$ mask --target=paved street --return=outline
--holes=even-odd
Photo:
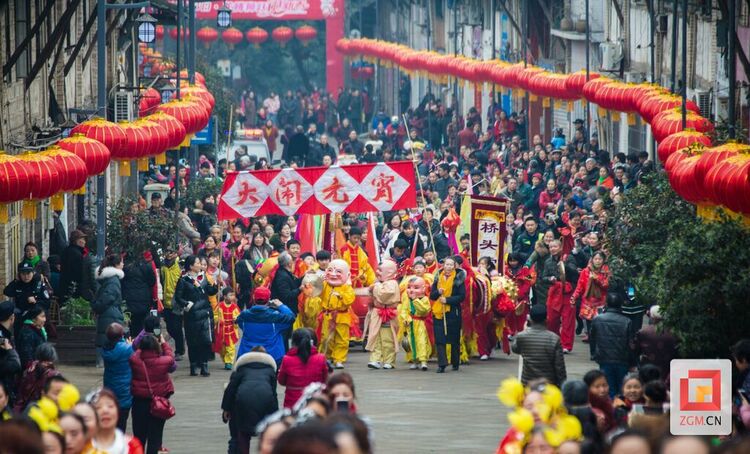
[[[442,375],[434,374],[435,364],[430,362],[431,370],[426,372],[408,370],[401,362],[399,368],[391,371],[374,371],[366,368],[367,355],[358,348],[352,348],[347,369],[354,377],[360,413],[370,419],[377,453],[429,453],[448,452],[481,453],[494,452],[498,442],[507,427],[506,410],[495,397],[496,389],[502,378],[517,374],[518,361],[516,356],[494,358],[487,362],[474,361],[457,373],[449,371]],[[190,377],[184,360],[173,375],[176,391],[173,401],[177,411],[176,416],[166,424],[165,445],[174,453],[223,453],[228,435],[227,427],[221,423],[219,406],[223,390],[231,373],[214,367],[210,378]],[[101,368],[64,366],[60,368],[84,393],[101,382]],[[579,378],[594,365],[588,361],[588,346],[578,342],[575,352],[565,357],[569,376]],[[279,387],[279,398],[283,400],[283,387]]]

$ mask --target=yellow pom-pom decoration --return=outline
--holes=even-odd
[[[549,423],[552,415],[552,408],[543,401],[535,404],[535,408],[538,417],[541,421],[545,423]]]
[[[57,420],[58,416],[58,408],[56,404],[52,400],[47,397],[43,397],[38,400],[36,405],[48,420]]]
[[[65,384],[61,390],[58,399],[58,404],[59,408],[63,411],[68,411],[72,409],[78,402],[80,398],[80,393],[74,385],[70,384]]]
[[[563,402],[563,396],[559,388],[553,385],[546,385],[543,391],[543,400],[546,405],[548,405],[553,412],[562,406]]]
[[[49,424],[49,420],[44,413],[40,408],[36,406],[32,406],[28,411],[27,416],[32,420],[33,420],[41,432],[47,431]]]
[[[525,389],[522,383],[518,380],[514,378],[507,378],[501,382],[501,384],[497,391],[497,396],[501,403],[509,407],[514,407],[521,406],[525,395]]]
[[[556,448],[562,444],[565,440],[561,434],[557,431],[550,428],[546,428],[543,432],[545,439],[552,447]]]
[[[557,418],[556,429],[565,440],[578,440],[582,438],[582,427],[578,418],[570,415],[562,415]]]
[[[512,427],[519,431],[523,433],[528,433],[533,429],[534,425],[534,418],[531,412],[524,408],[518,408],[512,412],[508,413],[508,419]]]

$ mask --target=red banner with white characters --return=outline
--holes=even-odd
[[[504,249],[507,232],[506,217],[509,207],[508,199],[471,195],[471,256],[472,266],[477,266],[479,259],[488,256],[502,275],[504,262]]]
[[[218,208],[218,220],[244,218],[272,214],[324,214],[346,212],[360,213],[414,208],[417,204],[413,163],[408,161],[386,163],[292,169],[229,172],[223,186]]]

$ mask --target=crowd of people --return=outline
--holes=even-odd
[[[44,259],[36,243],[26,244],[16,279],[3,290],[10,300],[0,304],[0,417],[0,436],[35,430],[48,452],[160,452],[164,427],[175,411],[169,400],[175,390],[170,376],[180,362],[188,362],[191,377],[210,377],[212,364],[232,372],[220,406],[230,434],[229,452],[249,452],[250,438],[258,436],[261,453],[328,452],[373,452],[367,424],[357,416],[353,379],[346,371],[350,341],[362,342],[370,353],[367,368],[384,371],[405,367],[418,371],[452,372],[471,360],[516,352],[523,357],[518,405],[534,416],[530,427],[513,424],[497,452],[710,452],[705,439],[665,439],[669,394],[669,361],[678,356],[676,337],[659,327],[660,309],[635,300],[631,282],[614,279],[610,272],[607,234],[614,206],[656,169],[646,153],[610,156],[578,120],[570,141],[557,128],[550,139],[534,134],[527,143],[525,112],[509,113],[492,104],[485,118],[473,107],[464,117],[429,94],[414,109],[402,104],[403,118],[374,111],[367,92],[351,89],[338,93],[336,100],[320,92],[271,94],[261,102],[253,92],[243,93],[238,113],[244,127],[260,127],[274,146],[281,126],[282,166],[329,165],[411,159],[418,179],[418,209],[376,213],[375,230],[369,229],[368,214],[345,213],[325,223],[341,238],[314,250],[302,250],[296,216],[265,216],[220,223],[216,217],[217,193],[204,196],[192,207],[181,206],[175,189],[184,194],[192,180],[224,178],[226,171],[270,168],[270,162],[254,162],[240,150],[231,162],[202,154],[197,170],[175,163],[152,169],[147,178],[170,183],[172,190],[164,200],[158,192],[134,205],[133,210],[177,220],[180,244],[127,257],[112,249],[95,268],[88,246],[93,230],[86,223],[70,233],[68,244]],[[96,318],[98,366],[103,367],[104,388],[42,424],[33,409],[57,405],[57,392],[68,383],[57,368],[51,307],[72,298],[87,299]],[[455,215],[469,195],[501,197],[508,200],[504,254],[471,264],[469,235],[456,238]],[[552,412],[561,418],[573,415],[581,427],[553,440],[543,434],[556,419],[539,415],[545,391],[560,388],[564,400]],[[598,366],[579,380],[568,377],[564,356],[580,346],[575,337],[588,346],[588,355]],[[750,392],[750,378],[736,385],[736,435],[750,423],[750,407],[741,391]],[[740,375],[749,376],[750,340],[736,345],[734,360]],[[378,264],[364,251],[368,239],[373,239],[381,258]],[[727,442],[722,452],[744,452]],[[24,424],[24,414],[36,422],[36,430]],[[277,386],[286,388],[280,410]],[[133,437],[124,434],[131,418]]]

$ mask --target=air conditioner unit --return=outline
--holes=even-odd
[[[623,56],[623,51],[621,43],[609,42],[604,42],[599,44],[602,58],[601,70],[608,71],[614,71],[619,69]]]
[[[693,96],[696,103],[699,107],[701,116],[707,118],[711,118],[711,92],[708,90],[695,90]]]
[[[134,103],[133,92],[119,91],[114,94],[114,118],[115,122],[124,121],[132,121],[134,118],[134,111],[133,107]]]

